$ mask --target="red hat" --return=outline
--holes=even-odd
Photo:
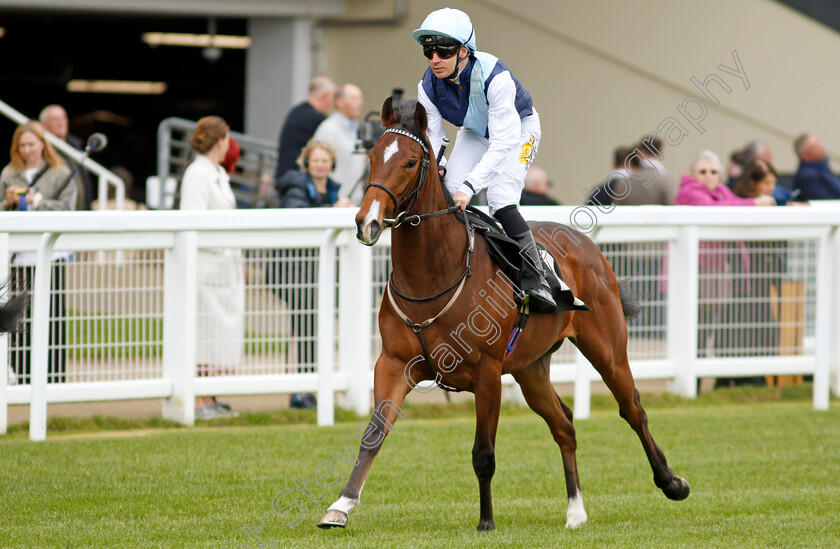
[[[229,137],[229,147],[226,155],[224,159],[221,163],[221,166],[230,174],[234,173],[240,154],[240,147],[233,137]]]

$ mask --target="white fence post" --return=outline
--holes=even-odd
[[[837,279],[832,277],[832,239],[834,231],[830,229],[819,241],[819,250],[817,260],[816,295],[820,296],[816,304],[816,363],[813,381],[813,405],[816,410],[827,410],[829,406],[830,379],[830,368],[832,339],[837,338],[836,326],[832,326],[832,316],[831,307],[833,302],[832,291],[832,286],[837,283]]]
[[[579,350],[575,348],[576,363],[575,370],[574,393],[574,408],[573,413],[575,419],[588,419],[591,414],[591,387],[592,383],[591,379],[590,370],[592,367],[589,362]]]
[[[370,392],[369,375],[372,358],[371,334],[373,333],[372,310],[373,297],[372,278],[372,248],[359,244],[353,237],[341,251],[341,263],[339,269],[340,286],[339,299],[339,370],[347,375],[348,385],[347,391],[339,395],[340,405],[360,415],[367,415],[370,411]]]
[[[698,230],[696,226],[680,227],[678,239],[669,243],[667,256],[668,274],[667,286],[668,290],[668,331],[667,350],[669,359],[674,365],[674,379],[667,382],[667,390],[686,397],[693,398],[697,396],[697,377],[696,372],[698,341],[699,245]]]
[[[840,292],[836,287],[832,287],[830,322],[830,338],[829,358],[830,384],[835,395],[840,396],[840,337],[836,336],[840,333]],[[835,283],[840,279],[840,231],[836,226],[831,228],[829,239],[830,248],[828,257],[831,263],[829,281]]]
[[[197,309],[197,232],[193,231],[175,232],[174,247],[165,251],[164,264],[164,321],[163,344],[163,376],[172,383],[172,395],[162,401],[162,417],[187,425],[193,425],[195,418],[195,391],[194,382],[196,366],[195,362]]]
[[[8,360],[8,333],[0,334],[0,434],[6,434],[8,423],[8,397],[7,393],[8,375],[10,366]],[[0,279],[9,281],[10,267],[9,233],[0,233]],[[0,300],[4,302],[9,299],[10,293],[6,287],[6,291],[0,293]]]
[[[47,408],[46,393],[48,362],[49,328],[50,313],[51,263],[52,252],[59,233],[48,232],[43,234],[40,241],[35,269],[35,277],[34,290],[31,295],[32,302],[31,347],[31,389],[30,412],[30,441],[44,441],[46,437]]]
[[[341,229],[329,229],[325,231],[319,253],[318,277],[317,329],[318,339],[317,348],[318,380],[317,421],[319,426],[328,426],[334,424],[334,395],[333,386],[334,364],[335,309],[336,253],[336,241]]]

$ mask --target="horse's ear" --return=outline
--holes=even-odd
[[[414,121],[417,126],[422,134],[425,134],[427,129],[428,124],[427,119],[427,114],[425,109],[422,104],[418,101],[416,105],[414,116]]]
[[[383,104],[381,111],[381,119],[383,126],[388,127],[395,125],[398,121],[398,117],[394,110],[392,97],[388,97]]]

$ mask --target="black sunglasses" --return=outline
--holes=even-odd
[[[432,45],[423,45],[423,53],[427,59],[432,59],[434,53],[437,53],[441,59],[448,59],[457,54],[461,46],[459,44],[447,45],[432,44]]]
[[[709,173],[712,175],[717,175],[719,171],[715,170],[708,170],[708,174]],[[698,171],[698,173],[702,175],[706,175],[707,174],[707,170],[705,169],[703,169]]]

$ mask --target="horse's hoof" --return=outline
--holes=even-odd
[[[479,531],[491,531],[495,530],[495,524],[493,520],[480,520],[477,529]]]
[[[317,526],[323,529],[336,528],[334,527],[345,528],[348,521],[348,514],[342,511],[329,508]]]
[[[673,480],[667,487],[663,488],[663,492],[670,500],[678,501],[686,499],[690,492],[690,487],[688,482],[684,479],[675,475]]]
[[[585,512],[581,510],[581,512],[577,512],[569,514],[567,514],[567,522],[565,527],[571,529],[575,529],[582,526],[587,522],[588,518]]]

